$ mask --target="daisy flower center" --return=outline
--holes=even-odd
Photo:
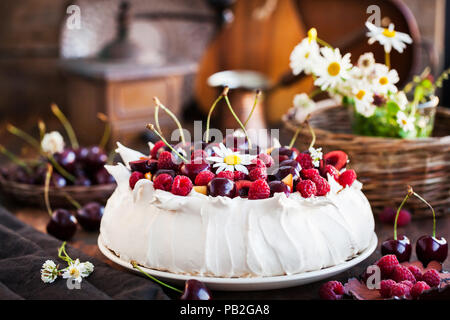
[[[388,84],[388,78],[386,77],[382,77],[379,79],[379,83],[382,85],[384,85]]]
[[[356,93],[356,97],[358,100],[362,100],[366,93],[364,90],[359,90],[357,94]]]
[[[309,57],[310,53],[311,52],[305,52],[307,53],[303,56],[307,59]]]
[[[391,38],[395,37],[396,32],[395,31],[395,30],[384,29],[382,33],[385,37]]]
[[[241,160],[239,156],[235,155],[229,155],[224,158],[224,163],[226,163],[228,165],[239,165],[241,162]]]
[[[407,123],[406,119],[402,119],[401,121],[403,125],[406,125]]]
[[[333,62],[329,64],[327,71],[328,71],[329,75],[333,76],[337,76],[340,72],[341,67],[339,63],[337,62]]]
[[[77,278],[79,276],[79,272],[76,268],[72,268],[70,271],[70,275],[75,278]]]

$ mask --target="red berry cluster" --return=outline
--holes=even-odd
[[[150,152],[150,156],[129,163],[132,173],[130,179],[130,188],[134,188],[137,182],[142,179],[148,179],[154,182],[154,188],[171,192],[176,195],[184,196],[190,193],[192,189],[210,196],[242,197],[252,200],[268,198],[279,192],[284,192],[288,197],[290,193],[297,191],[302,197],[325,196],[330,190],[330,186],[327,180],[329,174],[344,187],[352,185],[356,178],[354,170],[339,171],[346,166],[348,157],[343,151],[334,151],[325,155],[319,167],[315,168],[311,157],[308,152],[301,153],[295,148],[282,147],[272,150],[271,154],[259,153],[250,165],[246,166],[248,174],[238,171],[224,171],[216,172],[216,168],[205,159],[215,154],[210,145],[202,144],[202,149],[193,149],[198,143],[186,145],[183,149],[185,154],[191,154],[191,161],[186,163],[177,158],[163,141],[158,141]],[[281,161],[279,167],[275,168],[275,160]],[[250,150],[242,150],[238,148],[241,153],[245,153]]]

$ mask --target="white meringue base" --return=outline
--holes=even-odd
[[[303,199],[298,192],[286,197],[284,193],[278,193],[272,198],[260,200],[250,200],[241,198],[211,197],[193,191],[186,197],[177,196],[165,191],[155,190],[150,180],[139,180],[133,191],[128,184],[130,173],[126,167],[120,164],[116,166],[107,166],[108,171],[115,177],[118,185],[106,206],[100,229],[104,245],[113,251],[122,259],[128,261],[134,260],[145,267],[182,274],[221,277],[258,277],[296,274],[320,269],[340,264],[360,253],[369,246],[374,230],[374,220],[368,200],[361,191],[361,184],[357,182],[337,193],[342,187],[329,177],[331,191],[327,196]],[[130,159],[128,150],[122,146],[119,150],[123,158]]]

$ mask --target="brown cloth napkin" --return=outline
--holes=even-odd
[[[94,264],[95,270],[89,277],[83,279],[80,289],[68,289],[66,279],[60,277],[51,284],[43,283],[40,277],[40,270],[44,262],[49,259],[65,267],[66,263],[57,257],[57,251],[62,243],[58,240],[48,235],[44,234],[21,222],[5,209],[0,207],[0,299],[75,299],[79,300],[94,299],[119,299],[164,300],[169,299],[162,289],[148,279],[114,269],[104,263],[85,254],[67,245],[67,253],[74,259],[79,258],[81,262],[88,261]]]

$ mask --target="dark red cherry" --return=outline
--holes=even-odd
[[[109,172],[103,167],[102,166],[95,174],[95,183],[99,185],[101,185],[115,183],[115,180],[113,176],[109,174]]]
[[[289,196],[290,192],[290,190],[289,188],[284,182],[280,181],[272,181],[268,183],[270,190],[270,196],[273,197],[274,193],[281,193],[283,192],[287,195],[285,196]]]
[[[148,165],[150,173],[154,174],[158,169],[158,161],[154,159],[150,159],[148,162]]]
[[[84,176],[80,176],[75,178],[74,185],[79,186],[91,186],[92,184],[92,182],[88,177]]]
[[[87,159],[87,157],[89,153],[89,149],[86,147],[80,147],[75,150],[76,157],[76,161],[80,163],[85,163]]]
[[[160,169],[156,171],[152,178],[153,181],[158,175],[165,173],[168,174],[174,178],[176,176],[176,172],[174,170],[168,169]]]
[[[236,186],[237,197],[238,196],[243,198],[247,198],[249,189],[252,183],[252,181],[248,180],[239,180],[235,182]]]
[[[210,291],[205,285],[205,284],[197,280],[192,279],[185,281],[185,288],[183,293],[181,297],[179,298],[182,300],[211,300],[212,296]]]
[[[277,180],[281,181],[284,178],[290,174],[292,174],[294,182],[300,179],[300,174],[298,170],[291,166],[284,166],[279,168],[278,169],[274,174],[273,176],[275,179],[273,180]]]
[[[218,196],[222,196],[226,197],[233,198],[236,196],[236,186],[234,182],[226,178],[222,178],[217,177],[213,179],[208,183],[207,187],[207,191],[208,195],[215,197]]]
[[[188,176],[191,180],[191,181],[195,181],[196,176],[201,172],[209,169],[210,167],[209,163],[203,162],[199,163],[193,162],[189,162],[191,163],[186,163],[182,164],[180,171],[182,175],[184,175]]]
[[[331,165],[335,167],[339,172],[341,169],[346,167],[348,160],[348,156],[345,152],[338,150],[335,151],[332,151],[328,153],[327,153],[323,156],[323,160],[322,164],[324,168],[327,165]]]
[[[88,169],[93,170],[97,169],[103,166],[107,163],[108,157],[108,155],[98,146],[93,146],[89,148],[88,149],[88,153],[86,156],[86,164]]]
[[[77,210],[76,214],[76,218],[80,225],[86,230],[91,231],[95,231],[99,230],[101,221],[104,211],[104,206],[96,202],[90,202],[83,206],[82,208]]]
[[[150,164],[149,160],[147,159],[139,159],[141,160],[137,160],[129,162],[130,169],[133,171],[137,171],[142,173],[144,174],[151,171]],[[151,162],[154,163],[155,161]]]
[[[448,244],[445,238],[442,237],[438,238],[431,236],[426,235],[419,238],[416,243],[416,254],[418,258],[423,264],[425,267],[429,262],[433,261],[437,261],[442,263],[446,260],[448,253]]]
[[[59,239],[64,241],[69,240],[73,237],[77,229],[77,221],[75,217],[67,210],[63,209],[56,209],[52,214],[51,218],[47,225],[46,230],[47,228],[47,233]]]
[[[58,173],[57,172],[53,172],[51,177],[50,184],[51,186],[61,188],[67,186],[68,183],[66,179]]]
[[[412,248],[409,238],[403,235],[397,236],[397,240],[390,238],[382,243],[381,248],[381,252],[383,256],[392,254],[396,256],[399,262],[405,262],[410,260]]]
[[[76,168],[76,154],[74,150],[70,148],[66,148],[68,149],[63,150],[63,152],[55,154],[54,157],[57,162],[65,169],[70,172],[74,172]]]
[[[207,153],[208,157],[213,155],[214,153],[213,147],[217,147],[220,145],[217,143],[212,142],[206,143],[207,142],[202,142],[201,145],[201,149],[205,151]]]
[[[294,168],[298,171],[301,171],[301,167],[299,163],[295,160],[285,160],[281,162],[279,166],[281,167],[286,166],[290,166]]]

